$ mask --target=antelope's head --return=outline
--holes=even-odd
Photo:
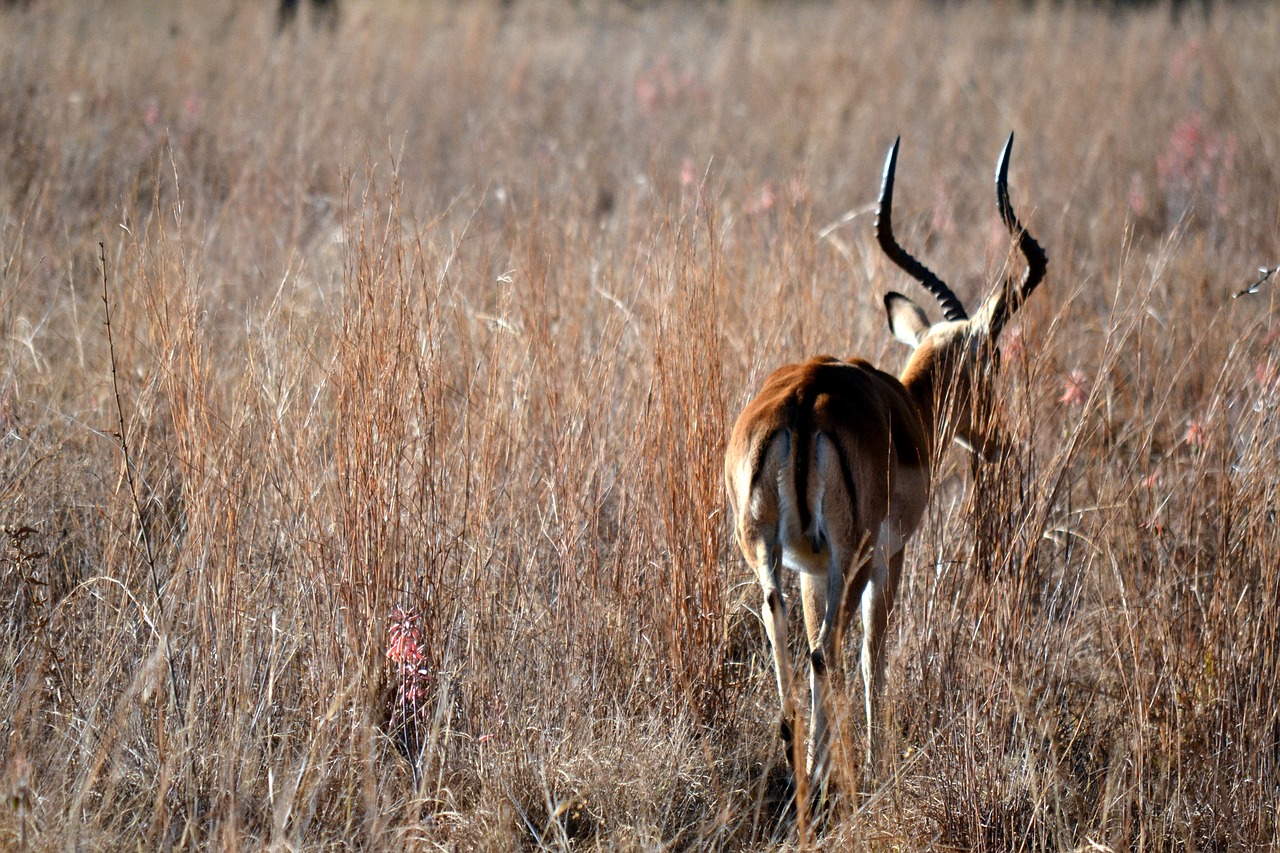
[[[1043,279],[1047,266],[1047,254],[1015,216],[1007,189],[1008,161],[1013,139],[1011,133],[1001,153],[996,170],[996,194],[1000,215],[1028,264],[1019,283],[1006,278],[971,318],[948,285],[898,245],[892,233],[892,197],[899,141],[894,143],[886,159],[876,221],[876,238],[886,256],[937,298],[945,320],[932,324],[923,310],[909,298],[893,291],[883,297],[889,323],[894,336],[915,350],[900,378],[920,406],[940,450],[947,439],[954,439],[986,460],[1000,454],[1004,444],[993,422],[998,407],[994,382],[999,366],[998,338],[1006,323]]]

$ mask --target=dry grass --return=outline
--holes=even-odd
[[[776,705],[754,585],[728,542],[720,468],[729,423],[766,370],[820,350],[899,363],[878,303],[884,289],[910,287],[874,251],[868,215],[886,145],[901,132],[900,234],[972,302],[1007,261],[989,178],[1003,134],[1014,128],[1013,197],[1051,256],[1049,277],[1006,340],[1006,425],[1023,449],[1004,469],[971,479],[959,454],[911,551],[890,641],[891,775],[835,801],[823,842],[853,848],[1239,850],[1280,844],[1280,525],[1280,287],[1229,298],[1280,255],[1280,13],[1271,7],[1227,6],[1178,22],[1164,9],[1117,15],[1068,4],[656,4],[350,2],[336,38],[306,30],[274,42],[270,5],[35,2],[0,19],[0,511],[0,760],[0,846],[11,848],[760,849],[798,844],[785,808]]]

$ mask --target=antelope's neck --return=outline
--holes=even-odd
[[[937,395],[937,384],[932,359],[912,358],[904,369],[899,378],[919,414],[929,445],[927,456],[933,462],[937,462],[934,458],[939,442],[936,412],[939,401]]]

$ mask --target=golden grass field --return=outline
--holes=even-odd
[[[307,26],[275,39],[273,4],[35,1],[0,11],[0,845],[19,850],[297,849],[920,850],[1236,851],[1280,846],[1280,284],[1231,298],[1280,260],[1280,10],[1266,4],[1221,5],[1205,15],[1039,2],[612,2],[351,0],[335,33]],[[898,237],[973,304],[1019,262],[998,219],[991,179],[1000,144],[1013,129],[1012,201],[1050,255],[1049,276],[1004,335],[1002,421],[1018,452],[974,476],[963,450],[953,450],[915,540],[890,630],[885,772],[841,774],[818,836],[796,832],[758,588],[729,537],[721,463],[731,423],[770,369],[821,351],[901,366],[880,302],[889,288],[928,298],[878,254],[871,218],[885,150],[899,133]],[[843,768],[859,766],[863,740],[854,642],[848,644]]]

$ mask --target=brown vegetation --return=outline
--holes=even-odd
[[[914,287],[878,257],[869,219],[885,147],[900,132],[911,164],[899,174],[899,234],[973,303],[1010,259],[988,175],[1002,139],[1017,130],[1013,203],[1051,255],[1049,278],[1004,336],[1005,427],[1021,450],[975,480],[958,452],[911,547],[889,644],[887,778],[861,792],[844,786],[827,817],[824,842],[860,848],[1230,850],[1280,844],[1280,524],[1280,322],[1275,285],[1231,299],[1280,253],[1280,13],[1268,6],[1215,8],[1213,18],[1001,3],[660,3],[642,9],[602,2],[349,2],[336,33],[302,27],[277,39],[270,5],[44,2],[0,16],[0,620],[0,847],[19,848],[759,849],[799,844],[787,808],[774,692],[753,579],[730,546],[720,471],[730,421],[772,366],[819,352],[863,355],[892,370],[903,357],[884,327],[881,293]]]

